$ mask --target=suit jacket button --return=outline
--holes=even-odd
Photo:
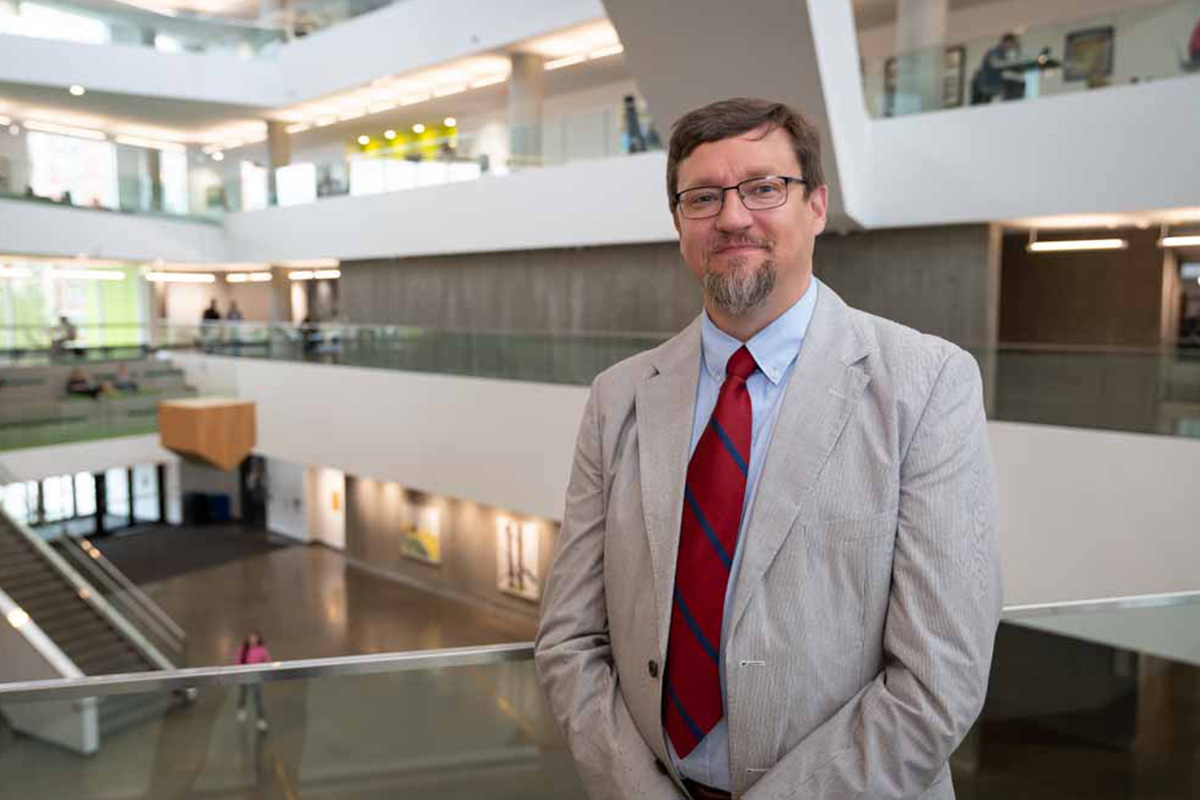
[[[648,661],[648,671],[651,678],[657,679],[658,675],[658,664],[653,660]]]

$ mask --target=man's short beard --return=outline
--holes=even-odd
[[[702,281],[704,296],[707,304],[714,306],[734,317],[742,316],[762,305],[774,290],[777,278],[776,266],[773,259],[767,258],[755,269],[749,268],[747,258],[739,257],[731,260],[726,271],[718,272],[706,267]]]

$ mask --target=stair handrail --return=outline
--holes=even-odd
[[[80,566],[91,577],[110,591],[107,597],[121,601],[123,609],[135,616],[149,626],[181,662],[184,656],[186,644],[186,633],[170,616],[106,558],[99,549],[86,538],[65,534],[61,537],[66,551]]]
[[[178,667],[152,643],[89,583],[79,573],[67,560],[53,549],[48,543],[38,536],[22,521],[15,519],[0,509],[0,517],[20,536],[53,566],[56,570],[102,618],[112,626],[132,644],[152,663],[162,670],[173,670]]]

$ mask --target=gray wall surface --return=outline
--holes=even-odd
[[[675,242],[653,244],[462,255],[343,263],[340,287],[343,315],[347,322],[404,324],[449,329],[585,332],[674,332],[684,328],[701,308],[700,290],[681,260]],[[993,343],[996,338],[999,280],[989,226],[978,225],[865,232],[843,236],[828,234],[817,239],[816,273],[851,304],[964,344]]]

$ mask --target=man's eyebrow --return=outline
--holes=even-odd
[[[782,172],[776,167],[763,165],[754,165],[739,171],[740,177],[734,183],[739,183],[745,180],[768,176],[776,176],[786,174],[786,170]],[[679,191],[685,191],[696,188],[720,187],[726,184],[711,178],[699,178],[687,185],[681,185]]]

